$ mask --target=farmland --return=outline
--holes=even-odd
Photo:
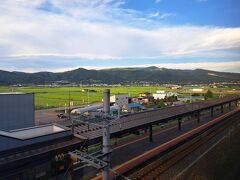
[[[105,87],[13,87],[0,87],[0,92],[16,92],[35,93],[35,109],[40,109],[53,108],[68,106],[69,98],[69,91],[70,93],[70,101],[72,101],[74,106],[85,105],[100,102],[102,101],[102,97],[103,89],[107,88]],[[139,94],[138,93],[147,91],[150,92],[154,92],[160,88],[156,86],[151,86],[153,87],[109,87],[110,91],[111,89],[111,94],[124,93],[128,93],[130,97],[131,96],[136,96]],[[88,89],[96,92],[82,92],[83,89]]]
[[[189,87],[184,88],[179,90],[172,90],[164,86],[132,86],[110,87],[53,87],[16,87],[4,86],[0,88],[0,92],[16,92],[35,93],[35,109],[39,109],[56,108],[61,107],[68,106],[69,98],[70,96],[70,101],[73,106],[85,105],[100,102],[102,101],[102,94],[104,89],[108,88],[111,90],[111,94],[126,93],[133,97],[138,95],[139,93],[144,92],[148,92],[153,93],[157,90],[173,91],[187,94],[189,91]],[[216,95],[221,94],[239,94],[239,88],[232,92],[230,88],[219,88],[215,89],[207,87],[205,87],[204,90],[211,89]],[[82,92],[83,89],[88,89],[89,91]]]

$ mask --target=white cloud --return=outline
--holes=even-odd
[[[163,0],[155,0],[155,3],[159,3]]]
[[[240,73],[240,61],[231,61],[229,62],[202,62],[184,63],[172,63],[154,64],[149,64],[141,65],[141,67],[145,67],[154,66],[161,68],[178,69],[189,69],[193,70],[194,69],[204,69],[216,71],[229,72],[233,72]]]
[[[158,12],[154,12],[156,13],[150,13],[149,17],[157,17],[161,14]]]
[[[229,62],[206,62],[180,63],[170,63],[152,64],[135,65],[129,66],[120,66],[123,67],[146,67],[155,66],[160,68],[177,69],[193,70],[196,69],[204,69],[216,71],[225,72],[231,72],[240,73],[240,61],[231,61]],[[94,66],[86,66],[83,68],[90,69],[103,69],[112,68],[115,66],[109,66],[98,68],[100,67]]]
[[[163,14],[157,12],[151,16],[160,18],[154,19],[136,10],[120,8],[125,2],[122,0],[75,0],[71,1],[67,0],[37,0],[33,1],[29,0],[10,0],[1,2],[0,7],[0,60],[6,57],[15,57],[48,56],[71,57],[78,57],[82,59],[109,59],[107,60],[134,58],[138,59],[145,58],[157,58],[163,56],[175,57],[178,56],[187,57],[198,56],[207,57],[211,56],[218,57],[223,55],[228,50],[240,48],[240,28],[232,28],[212,27],[206,26],[202,27],[196,26],[163,26],[159,20],[171,15],[167,13]],[[228,57],[234,56],[239,56],[239,53],[227,52]],[[43,11],[48,7],[52,8],[52,12]],[[153,23],[158,27],[151,27]],[[46,6],[47,2],[52,2]]]
[[[195,0],[198,2],[207,2],[209,0]]]
[[[33,72],[45,71],[56,72],[62,72],[76,69],[80,67],[82,68],[99,70],[100,69],[106,69],[118,67],[118,68],[131,67],[144,67],[155,66],[160,68],[177,69],[184,69],[189,70],[200,69],[204,69],[216,71],[225,72],[231,72],[240,73],[240,61],[232,61],[228,62],[202,62],[182,63],[166,63],[146,64],[139,65],[123,66],[95,66],[85,66],[87,65],[82,66],[78,66],[60,67],[45,66],[43,67],[33,67],[35,66],[29,67],[25,67],[19,68],[13,65],[14,66],[2,66],[2,70],[12,71],[16,71]]]

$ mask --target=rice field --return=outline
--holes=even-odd
[[[103,90],[107,88],[111,90],[111,95],[121,93],[128,93],[130,97],[138,96],[142,92],[148,92],[153,93],[157,91],[157,90],[172,91],[188,94],[189,92],[189,88],[184,88],[180,90],[172,90],[164,86],[132,86],[110,87],[85,87],[87,86],[81,87],[18,87],[4,86],[0,86],[0,92],[16,92],[35,93],[35,109],[39,109],[58,108],[68,106],[69,100],[69,96],[70,98],[71,106],[77,106],[91,104],[101,102],[102,98]],[[206,87],[205,90],[209,89],[214,92],[214,95],[227,93],[230,88],[220,88],[214,89]],[[236,94],[239,94],[240,90],[238,86]],[[83,89],[88,89],[89,91],[82,92]]]
[[[153,86],[149,87],[0,87],[0,92],[17,92],[34,93],[35,95],[35,109],[39,109],[56,108],[61,107],[68,106],[69,100],[69,96],[70,98],[71,106],[75,106],[84,105],[100,102],[102,101],[102,97],[103,91],[104,89],[109,88],[111,92],[111,95],[121,93],[128,93],[130,97],[131,96],[137,96],[141,92],[155,92],[160,89],[163,90],[165,89],[162,87]],[[89,89],[89,93],[87,90],[86,92],[82,92],[83,89]]]

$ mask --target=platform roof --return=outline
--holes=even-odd
[[[71,129],[63,127],[62,127],[58,125],[54,124],[48,124],[50,125],[36,126],[33,127],[20,129],[7,131],[3,130],[0,131],[0,135],[1,135],[13,138],[18,139],[24,140],[38,137],[52,134],[65,131],[69,131]]]

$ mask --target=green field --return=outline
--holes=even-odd
[[[111,89],[111,95],[121,93],[128,93],[130,97],[138,96],[139,93],[144,92],[148,92],[153,93],[157,90],[173,91],[183,93],[189,93],[187,88],[179,90],[172,90],[163,86],[132,86],[110,87],[12,87],[0,87],[0,92],[18,92],[35,93],[35,109],[57,108],[60,107],[68,106],[69,98],[69,90],[70,92],[70,101],[72,101],[74,106],[85,105],[100,102],[102,101],[103,90],[107,88]],[[222,93],[229,89],[224,88],[220,89],[212,89],[211,90],[217,94]],[[97,92],[82,92],[82,89],[87,89],[94,90]],[[211,88],[207,88],[205,89],[207,90]]]
[[[113,94],[122,93],[128,93],[130,97],[131,96],[137,96],[140,92],[144,92],[146,91],[150,92],[154,92],[159,89],[164,90],[164,88],[156,87],[157,86],[153,87],[13,87],[15,88],[9,87],[0,87],[0,92],[24,92],[28,93],[32,92],[35,93],[35,108],[38,109],[42,109],[58,107],[64,107],[66,103],[67,107],[68,106],[69,98],[69,90],[70,92],[70,101],[72,101],[74,106],[83,105],[94,103],[103,101],[102,100],[103,89],[109,88],[111,92],[112,96]],[[96,92],[82,92],[82,89],[88,89],[98,91]]]

